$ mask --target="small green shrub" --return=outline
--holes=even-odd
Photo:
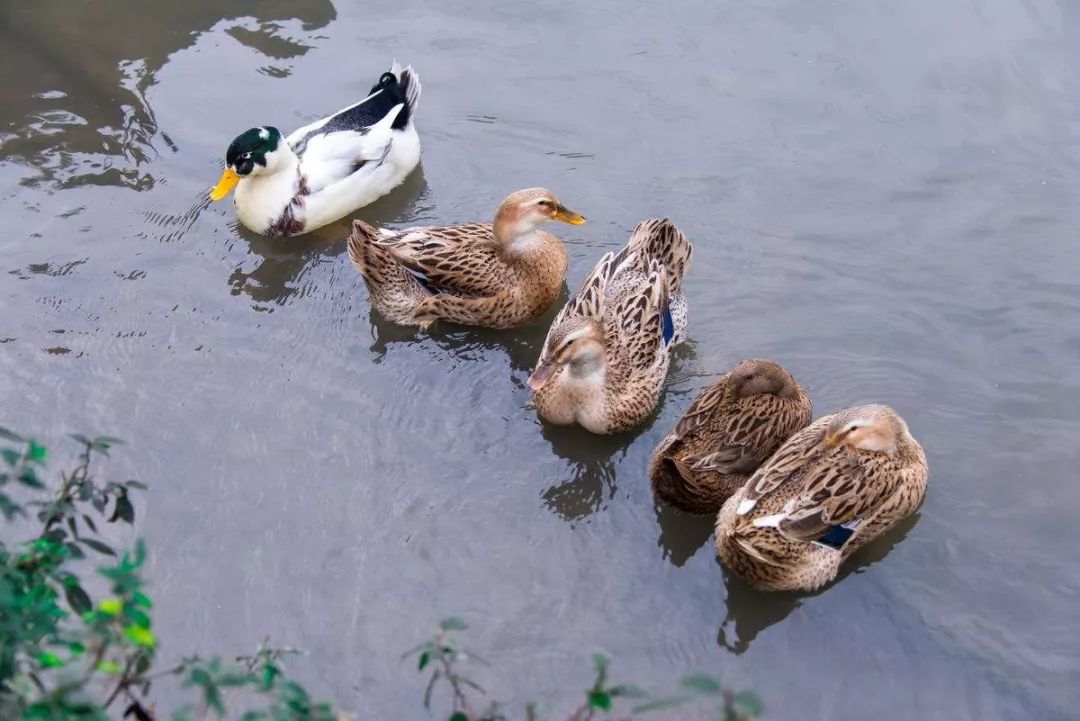
[[[153,605],[142,574],[146,558],[146,546],[138,539],[131,550],[116,551],[98,531],[99,523],[133,523],[136,514],[131,494],[147,488],[136,480],[102,482],[92,472],[95,461],[121,442],[111,437],[71,436],[80,446],[73,471],[61,472],[54,490],[43,476],[49,455],[45,446],[0,427],[0,510],[6,522],[28,530],[25,540],[9,545],[0,539],[0,719],[31,721],[102,721],[115,718],[155,721],[160,717],[148,699],[155,680],[169,675],[197,699],[174,710],[169,718],[182,721],[213,717],[251,721],[342,721],[348,717],[325,702],[315,702],[305,688],[285,675],[282,659],[296,651],[262,645],[252,654],[229,661],[192,656],[164,669],[156,669],[158,640],[153,630]],[[703,716],[721,721],[745,721],[761,715],[761,702],[751,692],[731,692],[710,676],[684,677],[678,694],[656,698],[634,685],[613,683],[609,658],[598,653],[581,703],[566,721],[614,721],[694,703]],[[488,699],[486,691],[462,671],[465,665],[486,663],[477,655],[459,646],[458,635],[468,627],[459,618],[446,618],[431,638],[406,654],[427,677],[423,705],[431,711],[437,688],[449,688],[448,721],[509,721],[502,704]],[[94,595],[81,576],[92,560],[97,562],[94,588],[108,589]],[[539,705],[530,703],[523,708],[525,721],[539,720]]]

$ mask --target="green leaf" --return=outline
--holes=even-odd
[[[117,662],[110,660],[106,660],[99,663],[97,667],[97,670],[103,673],[110,674],[119,674],[123,671]]]
[[[77,582],[73,584],[65,584],[65,595],[68,603],[73,612],[80,616],[92,609],[92,601],[84,590]]]
[[[80,539],[81,543],[98,552],[106,555],[115,556],[116,554],[112,548],[103,542],[93,539],[82,538],[84,539]]]
[[[606,670],[610,665],[610,658],[606,655],[600,652],[594,652],[592,657],[595,670],[599,673]]]
[[[109,522],[115,522],[119,520],[132,524],[134,520],[134,509],[130,501],[127,496],[126,492],[122,492],[117,498],[115,504],[113,515],[109,518]]]
[[[449,617],[442,620],[439,625],[443,631],[463,631],[468,628],[467,624],[457,617]]]
[[[156,644],[156,639],[153,633],[149,629],[135,625],[125,627],[125,634],[134,644],[147,648],[153,648]]]
[[[45,447],[32,440],[29,443],[29,448],[27,452],[27,457],[30,461],[38,463],[43,463],[47,456],[47,451]]]
[[[63,666],[64,662],[59,657],[52,653],[48,652],[42,652],[37,655],[37,660],[40,665],[45,668],[54,668]]]
[[[654,711],[673,709],[683,705],[690,700],[686,697],[669,697],[655,700],[631,709],[634,714],[648,713]]]
[[[588,705],[590,708],[608,711],[612,708],[612,701],[611,697],[607,692],[601,691],[593,691],[588,694]]]
[[[425,651],[420,654],[418,664],[418,671],[422,671],[428,664],[430,659],[430,655],[429,652]]]
[[[0,439],[16,443],[20,443],[25,442],[23,438],[6,428],[7,427],[0,426]]]
[[[753,691],[743,691],[735,694],[732,701],[736,709],[742,716],[755,717],[761,716],[764,710],[764,706],[760,698]]]
[[[123,602],[118,598],[106,598],[98,602],[98,610],[109,616],[117,616],[123,609]]]
[[[152,601],[147,596],[140,592],[133,593],[133,601],[135,605],[149,609],[153,607]]]
[[[146,484],[136,480],[128,480],[125,484],[128,488],[141,490],[145,491],[148,488]]]
[[[629,684],[624,684],[608,689],[608,693],[613,697],[636,698],[644,698],[649,695],[643,689],[635,685]]]
[[[126,615],[134,624],[143,628],[149,628],[151,623],[149,617],[139,609],[129,607]]]
[[[710,676],[702,674],[703,675],[693,675],[685,677],[681,680],[681,686],[686,689],[698,693],[707,694],[711,695],[718,694],[722,691],[722,687],[718,680]]]
[[[13,468],[19,465],[22,457],[20,453],[10,448],[7,448],[0,450],[0,454],[6,463]]]
[[[454,713],[449,717],[449,721],[469,721],[468,716],[464,713],[459,711]]]
[[[85,524],[95,533],[97,532],[96,525],[91,516],[84,514],[82,518]]]
[[[34,468],[30,467],[24,467],[16,479],[24,485],[31,488],[40,489],[45,489],[45,484],[40,481]]]

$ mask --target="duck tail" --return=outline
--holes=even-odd
[[[399,115],[394,125],[394,129],[402,129],[408,125],[417,109],[422,87],[419,76],[411,65],[403,66],[395,60],[389,72],[396,78],[406,106]]]
[[[377,274],[377,269],[380,264],[377,255],[377,249],[373,247],[377,239],[381,237],[381,230],[359,219],[354,219],[353,224],[353,229],[347,240],[347,247],[349,258],[362,276],[367,280],[373,279],[373,275]]]
[[[627,245],[627,249],[640,250],[644,256],[658,259],[665,268],[669,293],[674,294],[681,294],[681,285],[691,259],[693,248],[681,230],[666,218],[652,218],[643,221],[635,228]]]

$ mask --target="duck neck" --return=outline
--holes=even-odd
[[[289,146],[283,142],[271,157],[266,171],[243,179],[236,190],[236,202],[238,211],[257,217],[277,217],[296,195],[305,193],[299,159]]]
[[[510,257],[523,256],[540,247],[544,242],[544,234],[539,229],[540,224],[530,219],[524,219],[517,217],[506,209],[500,207],[493,224],[493,233],[497,242]]]

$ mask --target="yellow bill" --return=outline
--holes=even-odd
[[[575,212],[570,210],[560,203],[557,205],[556,214],[552,217],[556,220],[575,225],[580,225],[586,223],[586,218],[583,216]]]
[[[217,201],[226,197],[240,181],[240,177],[232,168],[226,168],[218,182],[210,192],[210,197],[213,201]]]

